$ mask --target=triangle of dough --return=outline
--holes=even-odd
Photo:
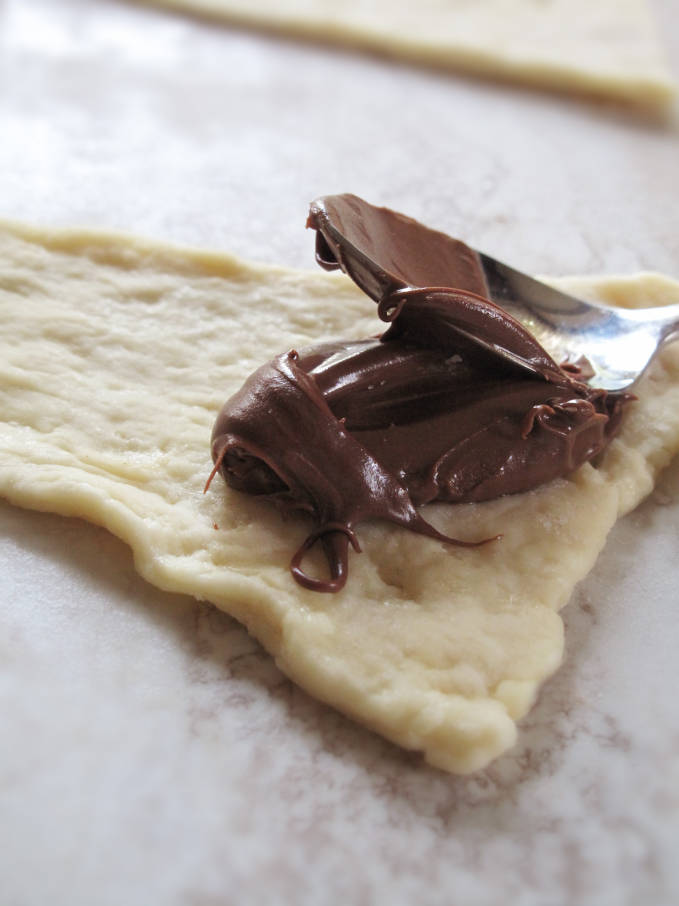
[[[360,47],[385,55],[435,66],[527,83],[543,88],[590,93],[652,106],[665,105],[677,91],[666,65],[646,0],[448,0],[344,0],[340,3],[328,0],[144,0],[155,5],[196,13],[225,21],[340,44]]]
[[[334,597],[305,591],[291,579],[287,562],[309,528],[299,520],[284,521],[269,504],[231,490],[217,480],[207,495],[201,492],[210,467],[210,433],[217,410],[255,367],[280,351],[334,337],[372,335],[379,329],[374,305],[341,275],[251,265],[232,258],[112,235],[37,230],[5,224],[0,233],[0,492],[17,505],[81,517],[104,526],[131,545],[139,572],[158,587],[207,599],[242,621],[274,656],[282,669],[309,692],[406,747],[423,751],[431,763],[454,773],[479,769],[515,742],[517,720],[532,706],[539,684],[557,668],[563,655],[563,627],[558,611],[593,564],[615,519],[651,489],[655,475],[679,448],[679,347],[667,348],[639,390],[639,398],[599,469],[586,465],[573,475],[530,493],[477,505],[428,507],[426,515],[449,535],[475,537],[504,532],[503,541],[474,550],[452,548],[384,523],[360,526],[363,554],[352,556],[347,587]],[[619,280],[558,281],[561,286],[628,306],[679,301],[679,284],[660,276],[643,275]]]

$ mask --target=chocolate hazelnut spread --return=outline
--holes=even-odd
[[[392,211],[372,206],[353,195],[326,196],[312,204],[307,225],[316,230],[316,258],[324,269],[343,269],[377,304],[378,316],[390,326],[380,337],[336,342],[284,354],[258,369],[222,409],[211,436],[214,466],[236,490],[269,497],[279,504],[309,513],[315,528],[290,561],[292,574],[302,586],[318,591],[337,592],[347,581],[349,543],[359,552],[355,526],[366,519],[386,519],[448,543],[473,547],[486,541],[466,542],[440,534],[416,509],[429,501],[472,502],[525,491],[572,471],[601,451],[616,431],[629,395],[591,388],[560,367],[521,324],[486,297],[488,292],[478,254],[464,244]],[[303,555],[320,539],[328,561],[329,579],[311,577],[302,569]]]

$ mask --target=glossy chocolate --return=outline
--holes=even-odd
[[[327,269],[342,268],[377,304],[378,316],[391,325],[380,338],[342,341],[284,354],[258,369],[223,407],[213,430],[212,451],[215,467],[236,490],[267,496],[283,506],[308,512],[315,528],[291,560],[291,571],[301,585],[319,591],[337,591],[347,582],[348,544],[360,551],[354,527],[366,519],[386,519],[448,543],[470,546],[485,542],[466,542],[444,536],[423,519],[417,507],[432,501],[471,502],[528,490],[569,472],[602,451],[617,428],[627,396],[590,388],[562,369],[518,322],[484,296],[487,290],[477,254],[466,245],[387,209],[375,208],[353,195],[327,196],[312,204],[308,224],[317,231],[316,260]],[[329,564],[329,578],[312,578],[302,568],[303,555],[320,539]]]

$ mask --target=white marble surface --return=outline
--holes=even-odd
[[[616,528],[603,555],[566,610],[567,654],[563,668],[546,686],[513,751],[479,775],[461,780],[439,773],[312,700],[288,682],[237,624],[208,606],[159,592],[136,577],[127,548],[97,527],[0,505],[0,901],[3,906],[294,904],[517,904],[521,906],[672,904],[679,900],[679,711],[677,707],[679,462],[673,464],[650,499]],[[656,125],[619,109],[445,75],[210,25],[113,0],[0,0],[0,218],[119,228],[284,263],[312,266],[310,238],[303,228],[307,202],[317,194],[350,189],[455,233],[525,269],[546,273],[658,270],[679,276],[679,135],[675,121]],[[656,0],[668,51],[679,52],[674,0]]]

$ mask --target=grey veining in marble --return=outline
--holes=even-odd
[[[476,777],[459,779],[441,774],[313,700],[291,684],[237,624],[207,605],[157,591],[137,577],[125,545],[93,526],[0,505],[0,897],[1,906],[146,906],[395,904],[667,906],[679,900],[679,712],[677,708],[679,463],[675,462],[648,501],[616,527],[599,562],[566,609],[566,661],[522,726],[518,747]],[[362,56],[232,30],[114,0],[0,0],[0,216],[56,224],[112,227],[294,265],[313,266],[310,236],[303,230],[308,200],[322,193],[351,190],[456,234],[525,270],[546,273],[628,272],[648,268],[679,276],[679,137],[675,123],[649,123],[617,108],[428,72]],[[657,1],[668,50],[679,51],[673,0]]]

